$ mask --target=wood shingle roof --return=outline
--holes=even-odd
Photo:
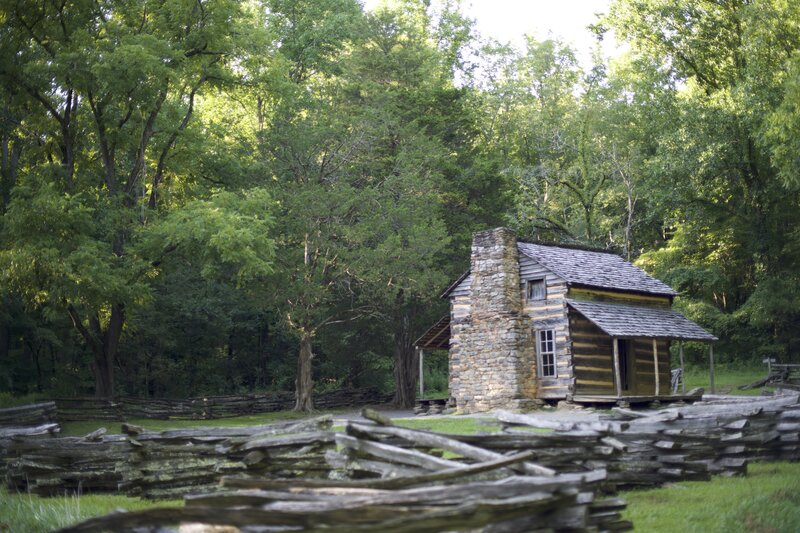
[[[519,251],[566,280],[568,284],[608,289],[672,296],[677,294],[671,287],[656,279],[614,253],[583,250],[546,245],[519,242],[518,247]]]
[[[690,340],[706,342],[711,342],[719,339],[671,308],[649,307],[605,302],[567,299],[567,304],[610,336],[619,337],[654,338],[676,340]]]

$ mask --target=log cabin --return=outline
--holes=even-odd
[[[713,342],[718,338],[671,308],[676,291],[614,253],[522,242],[511,229],[500,228],[474,233],[470,268],[441,295],[450,300],[450,312],[416,341],[417,348],[449,348],[449,392],[458,412],[478,412],[498,408],[524,409],[540,405],[542,401],[566,400],[591,403],[677,399],[670,393],[671,343],[687,341]]]

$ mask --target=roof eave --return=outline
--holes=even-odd
[[[471,271],[472,270],[468,269],[440,295],[440,298],[444,299],[448,297],[455,289],[460,283],[464,281]]]
[[[677,292],[671,289],[668,291],[653,291],[629,289],[624,289],[602,285],[570,282],[566,282],[568,287],[585,288],[596,289],[631,294],[655,296],[661,296],[673,298],[679,295]]]

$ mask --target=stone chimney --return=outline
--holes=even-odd
[[[530,327],[523,314],[523,297],[519,272],[519,256],[516,233],[506,228],[491,229],[473,234],[469,307],[469,320],[454,325],[451,347],[451,394],[455,400],[457,409],[463,412],[477,412],[500,408],[513,409],[529,406],[532,402],[524,397],[525,381],[532,372],[534,361]]]
[[[519,257],[516,232],[503,227],[485,231],[477,232],[473,235],[471,258],[471,305],[471,315],[473,321],[519,313],[522,308],[519,269]]]

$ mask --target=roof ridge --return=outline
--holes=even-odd
[[[596,247],[578,243],[561,243],[553,241],[546,241],[530,240],[521,238],[517,238],[517,243],[530,244],[541,246],[553,247],[566,249],[609,254],[617,256],[625,260],[618,251],[613,249]]]

